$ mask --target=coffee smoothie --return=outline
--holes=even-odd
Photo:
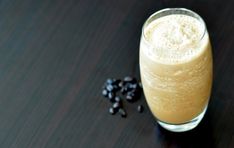
[[[191,16],[180,14],[172,14],[160,17],[145,25],[142,34],[140,46],[140,70],[144,93],[148,104],[153,115],[160,121],[172,124],[179,124],[188,122],[199,115],[206,109],[210,95],[212,83],[212,58],[211,47],[208,33],[205,29],[205,25],[203,24],[197,19]]]

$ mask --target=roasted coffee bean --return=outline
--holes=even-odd
[[[117,79],[112,78],[108,78],[106,81],[106,84],[114,84],[116,80]]]
[[[144,109],[142,105],[138,105],[137,109],[139,113],[142,113]]]
[[[130,96],[135,97],[135,91],[129,91],[128,93],[127,91],[127,96]]]
[[[118,91],[120,88],[118,85],[113,85],[113,91]]]
[[[141,91],[138,87],[138,89],[133,89],[130,93],[134,95],[135,96],[140,96]]]
[[[124,87],[126,90],[128,92],[132,90],[131,85],[133,84],[127,83],[126,84]]]
[[[106,81],[107,84],[112,84],[113,82],[114,81],[110,78],[109,77]]]
[[[131,84],[136,83],[137,83],[137,82],[136,78],[130,77],[131,76],[127,76],[124,78],[124,82],[129,83],[133,83]]]
[[[121,98],[118,96],[116,96],[115,99],[116,102],[121,102]]]
[[[134,79],[133,78],[129,76],[125,76],[127,77],[124,77],[124,81],[126,82],[130,82]]]
[[[123,95],[127,93],[128,89],[127,87],[122,87],[121,90],[121,92]]]
[[[109,100],[112,102],[114,102],[115,94],[113,92],[109,92],[108,95]]]
[[[137,89],[139,87],[137,83],[135,83],[128,86],[132,89]]]
[[[117,111],[120,113],[121,117],[126,118],[127,116],[127,115],[126,111],[122,108],[121,108]]]
[[[139,98],[139,93],[138,93],[134,91],[130,91],[132,92],[128,92],[126,96],[126,100],[130,102],[134,102],[138,100],[140,97]]]
[[[118,86],[121,88],[125,86],[123,85],[125,85],[123,81],[122,81],[118,83]]]
[[[138,85],[138,86],[135,90],[139,92],[140,94],[142,92],[142,88]]]
[[[113,105],[114,110],[115,109],[118,109],[122,107],[121,103],[119,102],[115,102]]]
[[[113,92],[109,92],[108,94],[108,98],[111,99],[115,97],[115,94]]]
[[[108,96],[108,91],[105,89],[103,89],[102,94],[105,98],[106,97]]]
[[[109,109],[109,113],[112,115],[113,115],[117,112],[114,108],[110,107]]]
[[[142,85],[140,82],[138,83],[136,78],[128,76],[125,77],[124,77],[123,81],[119,79],[109,78],[106,81],[103,87],[102,94],[103,96],[108,98],[112,103],[112,107],[109,108],[109,113],[113,115],[117,112],[119,112],[122,117],[127,117],[127,113],[126,112],[123,108],[123,101],[120,96],[116,96],[119,90],[123,95],[127,94],[126,95],[125,97],[128,102],[134,102],[141,97],[138,96],[140,96],[142,89]],[[143,112],[143,107],[142,105],[138,105],[137,108],[138,112]]]
[[[112,92],[114,89],[113,85],[109,84],[106,86],[106,89],[110,92]]]
[[[126,99],[128,102],[133,102],[134,101],[134,97],[130,95],[128,95],[127,94]]]
[[[117,85],[122,81],[119,79],[115,79],[115,81],[113,81],[113,85]]]

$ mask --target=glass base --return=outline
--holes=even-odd
[[[158,124],[162,126],[164,128],[170,131],[175,132],[183,132],[191,130],[195,128],[201,121],[204,116],[205,113],[207,109],[207,106],[206,106],[203,111],[202,113],[201,113],[195,118],[185,123],[181,124],[171,124],[167,123],[157,120]]]

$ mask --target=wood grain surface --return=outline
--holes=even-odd
[[[0,0],[0,148],[103,148],[178,148],[182,147],[207,148],[234,148],[234,143],[234,56],[234,13],[233,9],[234,1],[228,0],[105,0]],[[214,67],[214,80],[211,101],[205,118],[196,129],[185,133],[173,133],[166,131],[157,125],[147,106],[143,95],[139,101],[133,104],[126,104],[126,109],[129,117],[125,119],[117,115],[113,116],[108,114],[108,108],[111,104],[101,96],[101,88],[105,80],[110,77],[120,78],[129,75],[139,78],[139,43],[142,25],[148,16],[156,11],[168,7],[184,7],[195,11],[203,17],[207,25],[213,47]],[[141,114],[137,113],[136,108],[139,103],[145,105],[145,111]]]

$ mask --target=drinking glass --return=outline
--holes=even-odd
[[[142,84],[146,101],[150,109],[158,124],[169,131],[178,132],[182,132],[190,130],[196,127],[202,119],[207,109],[211,91],[212,84],[213,68],[211,45],[205,23],[201,17],[196,13],[190,10],[183,8],[167,8],[156,12],[149,17],[143,25],[140,43],[140,71]],[[167,44],[164,39],[160,40],[151,39],[159,33],[154,31],[157,26],[157,21],[162,23],[162,18],[172,15],[192,17],[199,25],[200,35],[192,42],[192,46],[185,47],[179,51],[172,46],[167,46],[167,48],[163,48],[163,45]],[[177,36],[176,34],[178,30],[174,29],[170,30],[170,25],[175,25],[170,23],[165,26],[165,28],[161,25],[161,30],[171,33],[170,40],[175,41],[180,40],[181,36]],[[185,34],[187,38],[194,37],[193,32]],[[150,31],[155,33],[151,37],[147,35]],[[190,26],[183,26],[185,30],[191,28]],[[172,54],[172,53],[180,52],[177,54]]]

